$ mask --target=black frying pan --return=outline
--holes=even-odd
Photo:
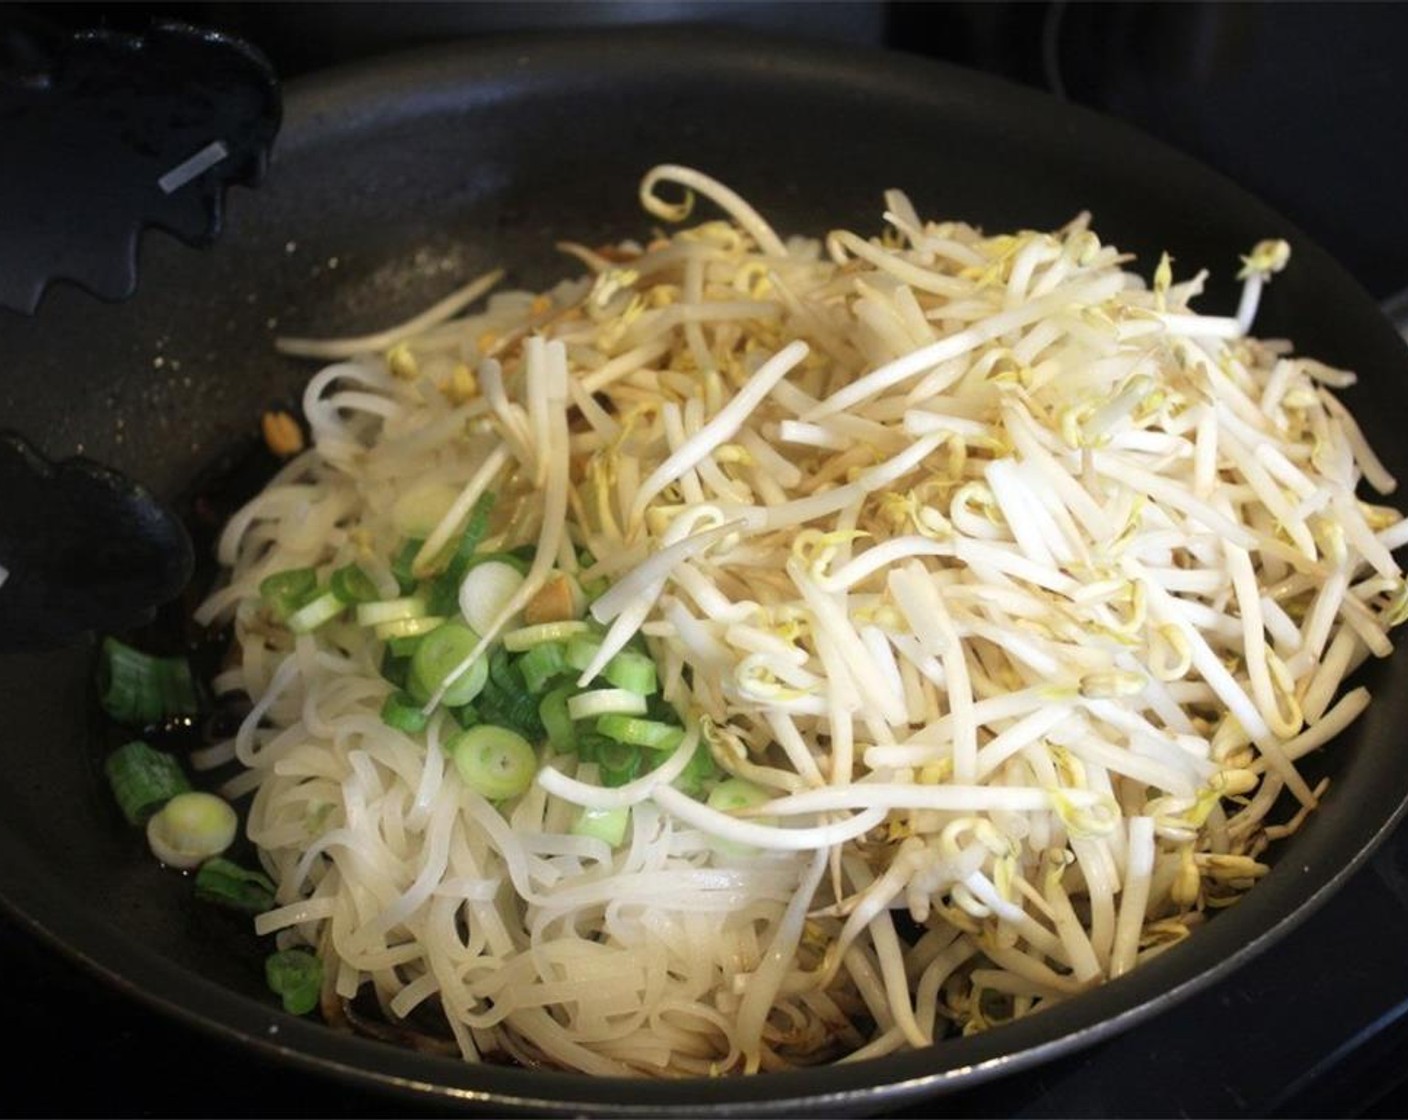
[[[1284,236],[1296,246],[1292,266],[1271,285],[1256,331],[1294,336],[1301,351],[1361,372],[1362,384],[1345,396],[1392,470],[1408,477],[1404,345],[1351,277],[1287,222],[1203,167],[1111,121],[973,74],[892,56],[786,46],[709,33],[615,33],[448,48],[323,75],[287,91],[285,124],[265,188],[230,197],[228,229],[214,249],[200,254],[153,235],[144,242],[138,295],[127,304],[101,305],[76,289],[54,288],[34,319],[0,316],[0,416],[56,459],[82,450],[178,500],[209,465],[249,444],[259,413],[273,400],[292,398],[311,369],[272,354],[271,334],[362,330],[411,312],[471,274],[503,261],[517,284],[538,285],[564,270],[550,244],[562,236],[593,242],[646,232],[634,195],[641,172],[660,160],[687,162],[727,179],[786,232],[877,227],[882,189],[903,185],[923,212],[999,227],[1055,227],[1088,207],[1103,238],[1138,253],[1147,273],[1167,247],[1183,275],[1205,266],[1216,276],[1202,307],[1230,310],[1237,255],[1261,237]],[[459,1064],[340,1034],[277,1012],[238,926],[188,903],[188,884],[153,864],[141,839],[121,824],[98,780],[88,712],[90,644],[55,654],[0,658],[0,895],[20,919],[141,999],[275,1059],[402,1093],[503,1109],[734,1114],[877,1111],[1025,1067],[1108,1036],[1212,981],[1271,944],[1334,890],[1398,818],[1408,791],[1399,734],[1408,716],[1407,662],[1399,656],[1364,673],[1378,700],[1354,733],[1315,763],[1336,780],[1329,798],[1247,899],[1183,945],[1121,981],[998,1031],[864,1064],[695,1085],[645,1084]]]

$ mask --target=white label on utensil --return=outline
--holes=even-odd
[[[218,140],[209,144],[181,163],[171,169],[158,179],[158,185],[165,194],[172,193],[226,158],[230,152],[223,142]]]

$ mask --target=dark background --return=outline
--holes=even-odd
[[[576,3],[0,5],[0,69],[23,41],[46,41],[93,25],[140,31],[156,15],[241,34],[263,50],[283,79],[417,43],[511,31],[639,22],[707,22],[915,53],[987,71],[1121,117],[1210,164],[1284,213],[1341,260],[1375,298],[1391,304],[1408,286],[1408,5],[1289,3],[1076,4],[1072,3],[706,3],[684,0]],[[1331,903],[1284,942],[1220,985],[1100,1047],[944,1101],[946,1114],[1034,1116],[1087,1115],[1404,1115],[1408,1103],[1408,833],[1401,830]],[[199,1037],[105,987],[7,923],[0,923],[0,949],[7,963],[9,1022],[22,1036],[9,1046],[5,1112],[17,1115],[382,1115],[397,1111],[400,1103],[266,1066],[218,1042]],[[1275,1021],[1257,1006],[1267,993],[1279,993]],[[59,1054],[64,1074],[40,1072]],[[1288,988],[1295,1014],[1284,1014]]]

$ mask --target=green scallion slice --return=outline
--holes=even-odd
[[[506,728],[485,724],[460,731],[452,741],[451,752],[456,769],[467,786],[489,799],[497,801],[518,796],[528,789],[537,771],[538,760],[536,752],[528,740]]]
[[[480,725],[485,722],[474,704],[467,704],[449,709],[456,722],[460,727],[465,729]]]
[[[576,690],[570,686],[563,686],[552,690],[545,694],[539,703],[539,716],[545,730],[548,741],[554,750],[560,752],[573,752],[578,746],[576,726],[568,711],[567,703],[569,698]]]
[[[601,647],[601,639],[596,633],[574,635],[568,640],[565,654],[569,667],[579,672],[586,670],[595,658]]]
[[[774,796],[769,791],[746,779],[731,777],[719,782],[711,792],[707,800],[709,806],[723,812],[731,812],[739,809],[752,807],[770,800]]]
[[[365,626],[375,626],[391,622],[425,617],[428,613],[424,600],[418,597],[408,596],[402,598],[370,602],[359,604],[356,609],[356,619],[359,624]]]
[[[357,564],[350,564],[333,571],[330,581],[331,590],[344,604],[348,605],[376,601],[382,596],[372,578]]]
[[[622,786],[635,779],[642,772],[643,758],[641,748],[631,744],[611,740],[599,746],[595,753],[602,785],[611,788]]]
[[[573,637],[590,633],[590,625],[584,621],[571,619],[538,623],[522,627],[505,633],[502,638],[505,649],[514,652],[523,652],[545,643],[561,643]]]
[[[658,689],[657,671],[653,659],[646,655],[630,650],[622,650],[608,661],[601,676],[616,687],[645,696],[653,695]]]
[[[476,705],[484,722],[493,724],[510,729],[532,742],[540,742],[546,734],[539,711],[539,698],[527,692],[526,687],[521,685],[513,690],[506,689],[494,681],[491,670],[490,680],[481,694]]]
[[[173,756],[155,750],[143,741],[135,740],[117,749],[105,760],[104,769],[119,807],[127,821],[134,826],[142,826],[173,797],[191,788],[178,760]]]
[[[149,726],[172,716],[197,714],[199,703],[194,678],[189,664],[184,658],[151,656],[110,637],[104,640],[100,653],[97,677],[100,704],[110,717],[118,722],[137,727]]]
[[[386,648],[393,657],[410,658],[419,645],[423,635],[411,634],[391,637],[386,640]]]
[[[259,586],[260,596],[278,621],[285,621],[297,610],[314,597],[317,590],[317,573],[312,566],[275,572],[262,580]]]
[[[295,611],[287,618],[286,623],[290,631],[299,634],[309,633],[340,615],[346,609],[346,603],[331,591],[326,591]]]
[[[405,541],[392,559],[391,570],[403,595],[409,595],[415,588],[418,581],[412,570],[412,565],[424,542],[421,538],[410,538]]]
[[[281,997],[284,1009],[291,1014],[302,1015],[315,1009],[319,1004],[323,975],[322,963],[312,953],[301,949],[291,949],[273,953],[265,961],[266,982],[273,992]]]
[[[672,751],[682,742],[684,735],[683,728],[656,721],[618,713],[601,715],[596,719],[595,726],[597,731],[620,743],[644,747],[659,751]]]
[[[709,786],[719,778],[720,771],[706,742],[701,739],[696,746],[685,768],[672,784],[677,789],[689,796],[697,799],[701,797]]]
[[[456,588],[469,566],[480,543],[488,533],[490,515],[497,496],[491,492],[486,492],[477,499],[447,567],[447,572]]]
[[[446,621],[443,617],[426,615],[421,617],[400,619],[378,624],[372,627],[374,633],[377,638],[388,641],[403,639],[416,639],[436,629]]]
[[[770,800],[774,795],[757,784],[742,778],[728,777],[718,782],[709,793],[705,803],[710,807],[726,813],[755,806]],[[750,856],[757,853],[757,849],[750,845],[715,836],[710,842],[718,851],[731,856]],[[771,825],[776,823],[776,819],[767,815],[754,818],[756,823]]]
[[[272,908],[275,901],[275,887],[272,881],[262,873],[248,870],[222,857],[215,857],[202,863],[195,875],[195,893],[197,898],[246,913],[259,914]]]
[[[623,842],[630,819],[630,812],[629,808],[597,809],[584,807],[578,810],[569,831],[576,835],[592,837],[602,840],[613,848],[619,847]]]
[[[479,635],[462,623],[452,621],[444,624],[422,638],[412,657],[410,681],[412,695],[430,698],[443,686],[450,675],[473,651],[480,641]],[[486,658],[480,656],[444,692],[442,703],[452,707],[467,704],[474,700],[485,687],[489,669]]]
[[[424,598],[428,612],[433,615],[452,616],[459,614],[459,590],[460,580],[451,571],[447,571],[422,584],[417,594]]]
[[[389,726],[409,734],[416,734],[424,730],[428,722],[428,717],[413,697],[404,691],[396,691],[387,696],[381,710],[381,719]]]
[[[494,687],[507,693],[514,694],[524,692],[525,682],[515,660],[500,646],[496,646],[490,651],[489,664],[489,674],[491,683]]]
[[[409,656],[397,656],[388,647],[383,654],[380,668],[381,676],[398,689],[407,689],[409,674],[410,660]]]
[[[568,700],[568,710],[573,719],[583,719],[616,713],[639,716],[647,712],[647,701],[640,694],[617,688],[608,688],[580,692]]]
[[[542,695],[552,680],[568,671],[562,643],[553,641],[533,646],[519,657],[518,666],[528,692],[535,695]]]
[[[580,761],[595,764],[601,752],[605,749],[613,749],[617,745],[614,741],[592,730],[585,730],[578,726],[576,752]]]

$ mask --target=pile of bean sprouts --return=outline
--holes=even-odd
[[[1405,580],[1391,552],[1408,540],[1408,520],[1355,494],[1361,479],[1383,494],[1395,485],[1333,393],[1354,376],[1249,334],[1262,287],[1290,254],[1284,242],[1262,242],[1243,261],[1244,298],[1232,317],[1192,311],[1205,277],[1175,281],[1166,256],[1146,282],[1079,216],[1058,231],[988,234],[960,221],[923,221],[902,192],[886,191],[882,232],[784,239],[739,196],[696,170],[661,165],[639,187],[644,209],[663,224],[645,243],[562,247],[586,272],[545,292],[490,292],[496,272],[401,327],[356,340],[282,340],[285,352],[328,361],[302,399],[311,441],[229,524],[217,548],[229,579],[198,612],[204,623],[233,622],[232,658],[215,686],[255,702],[235,739],[202,759],[243,764],[227,793],[252,796],[246,827],[279,894],[257,931],[316,949],[326,964],[325,1008],[373,993],[386,1020],[442,1016],[465,1060],[508,1060],[607,1075],[707,1076],[867,1058],[990,1027],[1078,995],[1174,946],[1269,871],[1263,854],[1325,796],[1296,767],[1364,712],[1369,693],[1344,681],[1405,615]],[[493,804],[465,786],[440,749],[454,723],[438,708],[421,736],[382,723],[381,643],[349,619],[295,637],[266,614],[259,581],[282,568],[358,563],[393,597],[389,557],[406,536],[427,535],[424,558],[450,540],[485,491],[499,495],[487,548],[536,547],[527,582],[482,640],[480,656],[554,570],[611,583],[589,608],[607,633],[598,664],[642,633],[689,734],[663,765],[622,787],[603,788],[590,765],[544,747],[537,779],[521,798]],[[722,769],[769,791],[765,803],[724,813],[672,786],[701,737]],[[566,827],[578,807],[630,808],[630,831],[619,848]],[[694,198],[704,195],[724,217],[694,218]]]

